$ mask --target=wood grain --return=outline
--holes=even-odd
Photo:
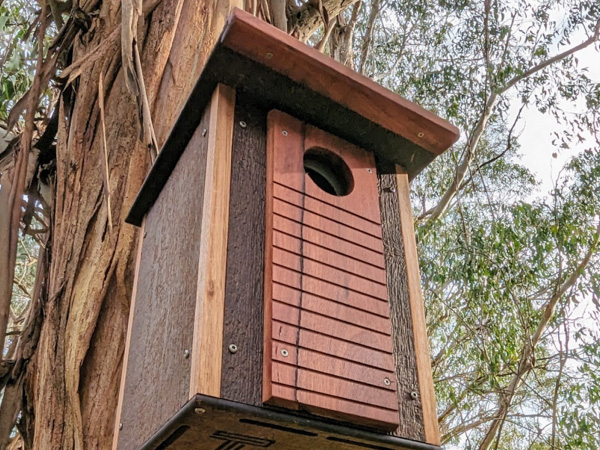
[[[200,232],[203,219],[203,197],[206,160],[207,139],[201,131],[209,126],[209,112],[205,111],[197,129],[173,172],[144,221],[144,232],[140,235],[143,240],[135,289],[135,304],[131,306],[132,322],[128,336],[129,346],[126,354],[127,362],[120,421],[124,425],[118,436],[118,448],[123,450],[138,449],[163,424],[168,420],[189,400],[190,360],[185,358],[185,350],[190,351],[192,347],[198,271]],[[186,239],[181,239],[181,230],[186,230]]]
[[[309,47],[278,29],[267,25],[259,19],[243,11],[235,9],[229,19],[221,40],[223,45],[272,69],[352,110],[391,131],[436,154],[440,154],[457,140],[459,133],[458,129],[444,120],[379,85],[313,48]]]
[[[406,264],[406,270],[415,349],[416,362],[419,381],[419,389],[423,411],[425,441],[435,445],[440,445],[440,434],[437,419],[435,395],[432,376],[430,353],[426,327],[426,323],[418,259],[410,198],[410,187],[407,173],[400,166],[396,166],[396,176],[400,217]]]
[[[265,210],[266,118],[266,113],[237,94],[233,138],[232,175],[230,199],[229,228],[227,255],[227,270],[225,296],[225,313],[221,393],[222,398],[250,405],[262,405],[263,334]],[[231,343],[237,346],[237,352],[231,353],[228,348]],[[247,126],[241,127],[242,122]]]
[[[377,178],[372,154],[278,111],[270,111],[267,120],[267,200],[272,217],[267,218],[266,265],[269,286],[265,286],[265,342],[265,372],[263,398],[269,404],[299,409],[389,430],[398,426],[398,402],[393,381],[392,342],[390,331],[387,280],[383,261]],[[304,153],[315,148],[320,152],[329,152],[346,164],[353,188],[347,195],[337,196],[329,194],[316,185],[304,170]],[[376,240],[375,251],[366,247],[363,236],[372,242]],[[317,220],[328,225],[326,232],[318,230]],[[382,375],[381,367],[388,368],[387,375]]]
[[[127,375],[129,356],[131,349],[131,338],[137,294],[137,288],[139,280],[139,275],[142,249],[143,245],[143,237],[145,230],[145,219],[139,230],[134,269],[134,275],[132,292],[131,296],[130,311],[128,322],[127,333],[124,352],[120,387],[113,434],[112,450],[116,450],[118,447],[120,427]]]
[[[407,263],[405,259],[404,244],[400,221],[399,204],[395,174],[380,173],[380,200],[382,219],[382,227],[387,271],[391,321],[394,350],[400,422],[395,434],[407,438],[423,442],[425,438],[418,372],[416,360],[413,327],[410,310],[411,306],[409,289],[407,279]]]
[[[199,254],[199,265],[195,315],[194,338],[192,351],[191,374],[189,390],[190,398],[199,393],[217,397],[221,394],[221,370],[222,358],[226,268],[232,151],[232,139],[235,97],[235,90],[224,85],[218,85],[213,95],[210,106],[210,123],[208,131],[208,144],[203,206],[203,215]]]

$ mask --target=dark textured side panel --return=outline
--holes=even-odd
[[[416,362],[409,294],[406,271],[406,265],[403,241],[401,230],[396,178],[395,174],[385,174],[391,170],[378,167],[379,189],[384,253],[386,265],[390,307],[390,315],[392,327],[393,349],[396,367],[397,390],[399,405],[400,425],[394,434],[402,437],[419,441],[425,441],[422,407],[420,398],[414,399],[410,396],[412,392],[419,393],[418,375]]]
[[[264,265],[266,154],[266,112],[252,105],[242,97],[238,97],[236,104],[233,139],[232,176],[227,263],[221,395],[225,399],[252,405],[260,405],[262,401]],[[233,344],[238,350],[233,354],[228,347]]]
[[[119,450],[137,449],[180,409],[189,399],[190,360],[184,356],[186,350],[191,351],[195,311],[203,196],[206,161],[207,137],[202,136],[202,128],[208,128],[209,116],[207,111],[199,126],[147,217],[139,270],[139,277],[122,414],[123,427],[119,437]]]

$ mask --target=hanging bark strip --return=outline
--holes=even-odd
[[[0,200],[0,210],[7,212],[1,216],[0,221],[0,346],[3,351],[10,308],[15,267],[18,238],[22,213],[21,202],[24,192],[34,127],[34,118],[41,91],[44,48],[43,45],[46,27],[45,21],[41,19],[37,34],[38,46],[38,56],[36,72],[28,99],[24,130],[21,136],[20,146],[15,155],[13,168],[4,174],[1,181]],[[45,17],[47,3],[43,1],[40,17]]]

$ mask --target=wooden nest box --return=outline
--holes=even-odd
[[[439,437],[409,195],[409,180],[458,138],[457,128],[246,13],[236,10],[230,17],[214,51],[134,203],[127,221],[142,227],[117,418],[115,448],[126,449],[412,449],[439,449]]]

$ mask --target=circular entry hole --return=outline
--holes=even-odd
[[[307,150],[304,155],[304,169],[306,173],[317,186],[329,194],[337,196],[345,196],[351,193],[354,186],[354,182],[351,171],[347,164],[336,154],[328,150],[318,147],[314,147]]]

